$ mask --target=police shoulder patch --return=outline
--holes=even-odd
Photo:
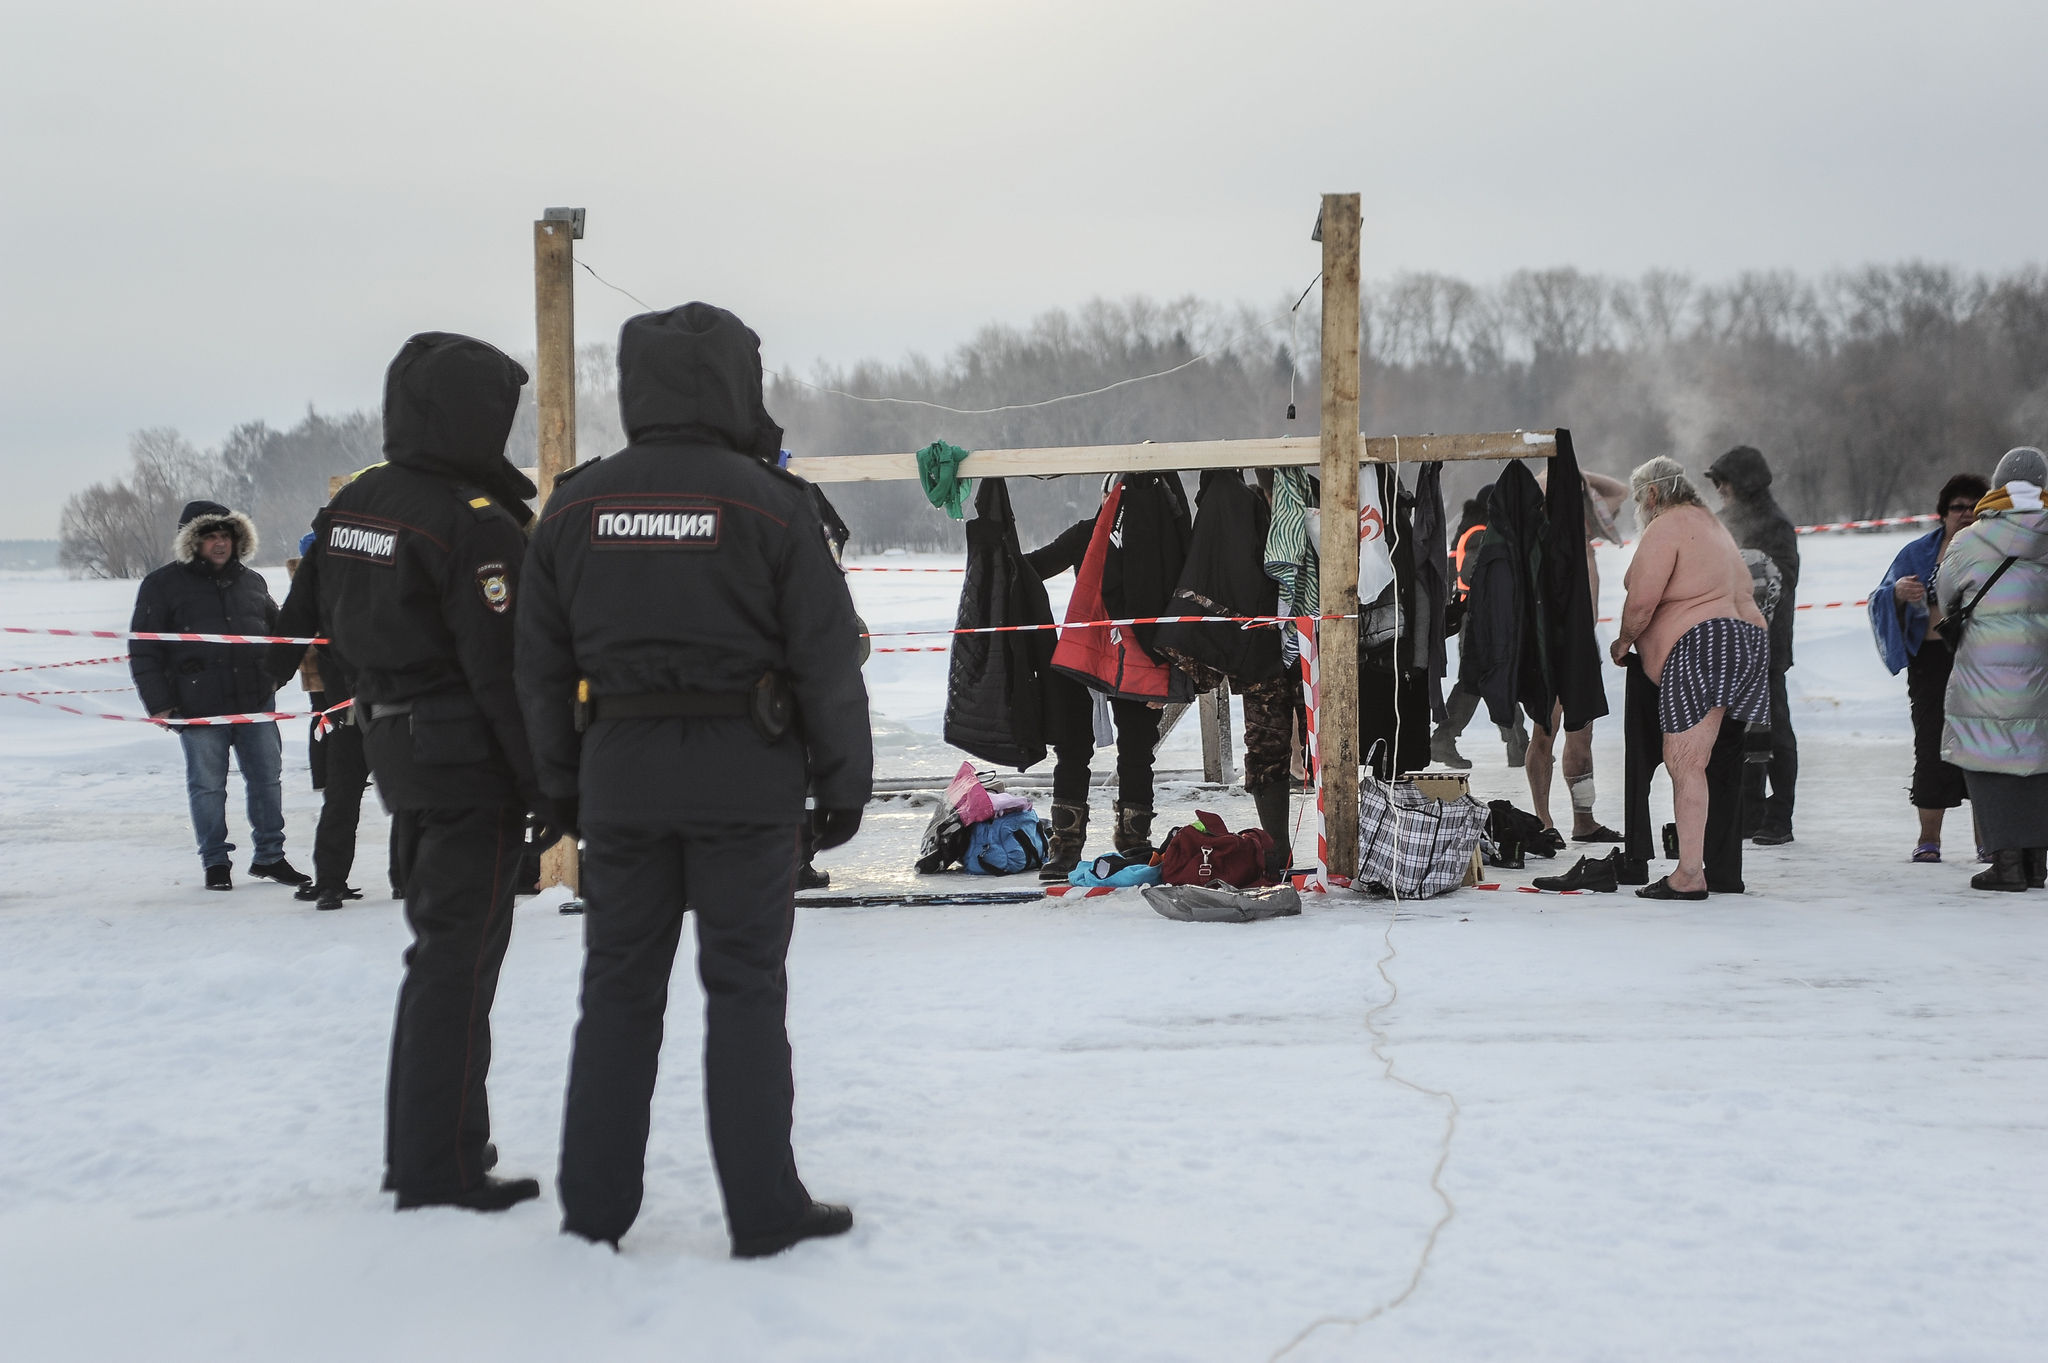
[[[394,566],[400,525],[352,512],[331,512],[328,517],[325,535],[321,542],[324,551],[339,557],[364,561],[387,567]]]
[[[591,508],[590,544],[599,548],[711,550],[719,547],[722,525],[722,510],[718,505],[688,496],[644,495],[598,499]]]
[[[494,612],[502,615],[510,609],[512,604],[512,590],[509,572],[504,562],[490,562],[478,566],[476,570],[477,583],[485,605]]]

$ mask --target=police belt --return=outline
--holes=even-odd
[[[703,692],[648,693],[616,695],[591,695],[574,703],[576,731],[585,732],[591,723],[602,720],[661,718],[748,718],[764,740],[775,743],[789,732],[794,716],[793,696],[786,680],[771,671],[748,691],[719,693]]]

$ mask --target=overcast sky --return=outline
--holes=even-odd
[[[2047,259],[2048,7],[2038,3],[1373,3],[872,0],[868,3],[522,3],[112,3],[3,0],[8,59],[0,91],[0,193],[4,198],[0,537],[53,537],[64,496],[123,467],[129,430],[167,424],[210,446],[235,422],[374,404],[387,361],[410,332],[464,330],[518,353],[533,348],[530,222],[549,204],[589,209],[582,259],[659,306],[700,298],[735,309],[761,333],[772,364],[944,353],[983,323],[1130,292],[1264,302],[1305,285],[1320,263],[1308,236],[1322,191],[1363,191],[1365,274],[1432,268],[1484,281],[1528,265],[1627,273],[1668,265],[1711,279],[1758,266],[1817,270],[1911,257],[1995,270]],[[578,338],[607,337],[637,306],[579,276]]]

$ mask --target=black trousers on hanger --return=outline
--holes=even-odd
[[[1628,654],[1624,715],[1626,754],[1626,858],[1648,860],[1659,852],[1649,810],[1650,782],[1662,760],[1663,733],[1658,713],[1660,688],[1645,676],[1639,655]],[[1741,893],[1743,889],[1742,771],[1744,725],[1724,720],[1706,767],[1709,801],[1703,851],[1708,890],[1717,893]]]

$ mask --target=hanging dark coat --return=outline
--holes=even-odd
[[[1188,557],[1166,613],[1177,615],[1228,616],[1274,615],[1278,609],[1278,583],[1264,572],[1264,552],[1271,514],[1266,500],[1244,482],[1238,470],[1215,469],[1202,474]],[[1159,626],[1154,643],[1177,650],[1237,682],[1249,684],[1274,678],[1284,669],[1279,629],[1272,626],[1172,623]]]
[[[1554,705],[1562,703],[1561,727],[1572,732],[1609,713],[1603,656],[1595,632],[1596,609],[1584,557],[1590,552],[1585,515],[1586,498],[1570,432],[1559,428],[1547,483],[1546,511],[1548,544],[1543,566],[1548,673],[1540,696],[1524,682],[1523,695],[1538,700],[1542,709],[1528,708],[1531,719],[1547,728]]]
[[[1385,619],[1370,606],[1361,606],[1358,682],[1358,752],[1369,757],[1382,742],[1374,768],[1380,779],[1391,779],[1396,772],[1418,770],[1429,765],[1430,707],[1427,668],[1414,662],[1424,602],[1417,562],[1424,549],[1415,535],[1416,497],[1400,488],[1395,471],[1381,466],[1377,470],[1380,505],[1393,507],[1387,542],[1395,578],[1375,606],[1399,601],[1398,623],[1392,636],[1374,644],[1368,638],[1369,627]]]
[[[955,635],[951,648],[944,727],[946,742],[988,762],[1025,769],[1044,759],[1047,750],[1043,677],[1050,666],[1055,636],[1051,630],[1008,633]],[[956,621],[960,630],[1023,624],[1052,624],[1054,619],[1042,581],[1022,553],[1005,484],[1000,478],[982,479],[975,500],[976,518],[966,524],[967,565]]]
[[[1445,538],[1446,518],[1441,485],[1442,462],[1434,461],[1424,464],[1417,476],[1413,523],[1415,564],[1419,604],[1414,663],[1427,670],[1432,716],[1440,721],[1446,718],[1441,684],[1447,671],[1446,616],[1451,601],[1451,583]]]
[[[1095,520],[1095,530],[1079,567],[1066,618],[1073,622],[1163,615],[1184,567],[1192,527],[1177,474],[1130,474],[1111,490]],[[1094,626],[1062,630],[1052,666],[1093,689],[1119,699],[1183,703],[1195,699],[1191,681],[1151,648],[1158,626]]]
[[[1530,599],[1542,576],[1529,570],[1528,555],[1534,552],[1540,565],[1545,528],[1541,490],[1523,463],[1512,461],[1493,486],[1487,508],[1488,522],[1469,544],[1463,574],[1468,587],[1467,607],[1460,635],[1460,686],[1484,699],[1490,719],[1498,725],[1515,725],[1517,704],[1523,698],[1525,669],[1541,684],[1543,668],[1542,598]]]

